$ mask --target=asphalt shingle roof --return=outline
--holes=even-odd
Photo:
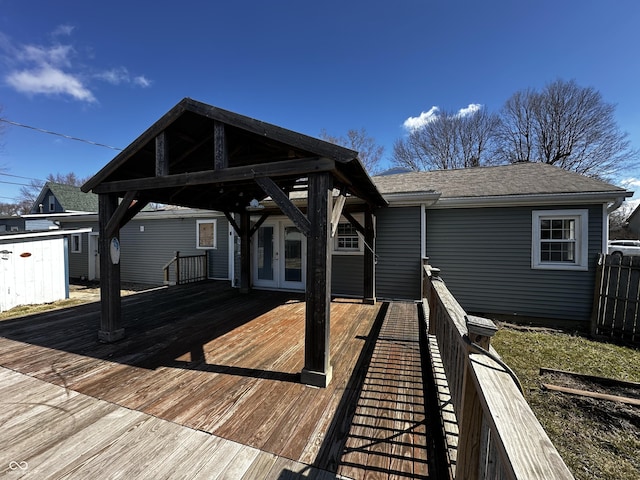
[[[594,192],[618,192],[624,195],[625,189],[602,181],[572,172],[544,163],[525,162],[508,165],[407,173],[372,177],[381,194],[403,193],[427,191],[436,191],[442,194],[440,198],[484,197],[491,196],[562,194]]]
[[[84,212],[98,212],[98,195],[91,193],[85,193],[81,191],[80,187],[76,186],[62,184],[51,182],[47,182],[45,189],[48,188],[50,192],[54,195],[63,208],[65,212],[73,212],[77,211]]]

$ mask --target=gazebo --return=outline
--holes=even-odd
[[[375,302],[375,236],[374,217],[376,209],[387,205],[359,160],[357,152],[267,123],[185,98],[149,128],[86,183],[81,190],[99,194],[99,212],[101,291],[101,325],[98,333],[100,341],[113,342],[125,336],[121,320],[119,230],[149,203],[153,202],[220,211],[224,214],[241,240],[241,293],[249,293],[251,288],[251,237],[269,215],[285,214],[307,239],[305,357],[301,378],[302,383],[323,387],[331,381],[330,344],[331,258],[330,241],[342,214],[364,238],[367,247],[364,254],[364,301]],[[262,209],[257,220],[251,223],[252,205],[269,198],[276,207]],[[363,225],[352,216],[353,212],[363,212]],[[306,198],[305,205],[292,201],[296,197]]]

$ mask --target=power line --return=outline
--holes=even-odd
[[[41,183],[45,183],[43,180],[35,178],[16,175],[5,173],[0,173],[1,176],[7,176],[11,177],[16,178],[31,180]]]
[[[9,120],[0,118],[0,122],[4,122],[11,125],[25,128],[40,132],[61,137],[68,139],[86,143],[91,145],[103,147],[118,151],[123,149],[116,147],[92,141],[55,132],[23,124]]]
[[[30,187],[33,185],[27,184],[14,182],[4,181],[0,181],[0,183],[4,184],[17,185]]]

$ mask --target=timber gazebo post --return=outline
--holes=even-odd
[[[364,303],[369,304],[376,304],[375,285],[375,235],[374,216],[371,207],[367,207],[364,213],[364,274],[363,276],[364,280],[363,289]]]
[[[118,196],[113,194],[99,194],[99,238],[100,272],[101,312],[100,329],[97,336],[101,342],[114,342],[124,337],[124,330],[121,326],[121,304],[120,289],[121,285],[119,255],[119,227],[109,229],[118,207]]]
[[[310,230],[307,240],[307,274],[305,340],[305,360],[304,367],[301,373],[301,382],[308,385],[326,387],[330,383],[332,376],[332,367],[330,361],[330,314],[331,292],[331,258],[330,243],[332,208],[332,191],[333,185],[332,176],[326,172],[309,175],[308,207],[307,214],[310,226]]]

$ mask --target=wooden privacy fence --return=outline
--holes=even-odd
[[[597,337],[606,337],[611,339],[640,344],[640,322],[638,318],[640,306],[640,256],[625,256],[600,254],[597,265],[591,330],[593,335]]]
[[[451,478],[468,480],[481,479],[541,479],[574,479],[572,475],[525,400],[512,374],[490,345],[490,339],[497,329],[491,320],[468,316],[439,277],[439,270],[425,264],[423,274],[423,304],[428,322],[429,347],[439,399],[442,423],[446,439]]]
[[[207,254],[197,255],[181,256],[179,251],[176,251],[175,255],[163,268],[165,285],[177,285],[207,280]]]

